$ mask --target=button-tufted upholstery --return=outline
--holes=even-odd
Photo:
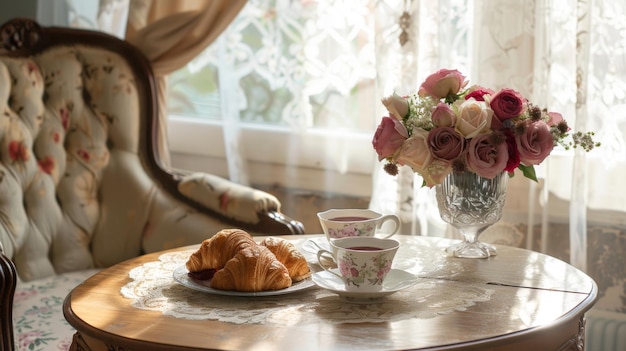
[[[59,289],[58,278],[65,272],[93,272],[93,268],[106,267],[143,253],[199,242],[225,227],[239,227],[254,233],[295,234],[304,232],[301,224],[281,215],[279,201],[272,195],[207,174],[174,174],[162,169],[158,158],[158,134],[155,82],[146,60],[131,45],[104,34],[63,28],[41,28],[34,22],[17,20],[5,24],[0,31],[4,47],[0,54],[0,243],[5,256],[14,263],[18,276],[16,306],[23,303],[24,295],[36,295],[40,302],[47,292],[37,282],[62,295],[83,278],[79,273],[65,279],[69,286]],[[54,344],[54,350],[60,336],[43,331],[37,342],[30,329],[19,323],[24,317],[16,313],[12,318],[18,321],[17,336],[21,348],[35,350]],[[0,266],[5,278],[0,294],[10,289],[11,278]],[[3,320],[0,330],[3,341],[7,338],[7,321]],[[3,297],[3,315],[11,299]],[[46,327],[46,323],[32,322],[36,328]],[[54,307],[59,314],[61,305],[58,300]]]

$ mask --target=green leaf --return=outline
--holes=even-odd
[[[519,164],[518,167],[523,173],[524,176],[536,182],[538,182],[534,168],[534,166],[526,166],[522,164]]]

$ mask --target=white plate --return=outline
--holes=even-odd
[[[301,281],[294,283],[289,287],[284,289],[278,290],[254,292],[247,292],[229,291],[210,288],[209,284],[211,280],[201,281],[191,278],[188,274],[189,272],[184,264],[173,271],[173,279],[182,285],[192,289],[211,294],[219,295],[252,297],[265,296],[273,296],[294,293],[306,289],[315,285],[310,277]]]
[[[313,274],[312,279],[314,283],[320,287],[331,291],[349,300],[374,300],[394,293],[412,286],[416,283],[418,278],[414,275],[406,271],[397,269],[391,269],[384,281],[382,291],[372,292],[346,291],[345,284],[340,278],[327,271],[321,271]],[[338,269],[330,269],[337,273]]]

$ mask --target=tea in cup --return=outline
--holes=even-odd
[[[399,241],[387,238],[365,237],[347,237],[334,240],[330,243],[332,251],[322,249],[318,251],[317,256],[318,262],[323,269],[340,278],[345,284],[346,291],[375,292],[382,290],[384,280],[390,271],[395,256],[399,247]],[[335,262],[338,269],[329,268],[324,262],[329,259]]]
[[[398,216],[392,214],[384,215],[375,211],[367,209],[331,209],[317,214],[324,233],[329,241],[333,239],[358,236],[363,237],[373,237],[386,221],[391,221],[395,224],[393,230],[385,235],[384,238],[392,237],[400,228],[400,220]]]

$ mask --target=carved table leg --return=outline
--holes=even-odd
[[[586,320],[583,314],[579,321],[579,327],[578,332],[565,342],[557,351],[584,351],[585,337],[585,328]]]
[[[78,332],[74,334],[71,346],[70,347],[69,351],[92,351],[80,334]]]

